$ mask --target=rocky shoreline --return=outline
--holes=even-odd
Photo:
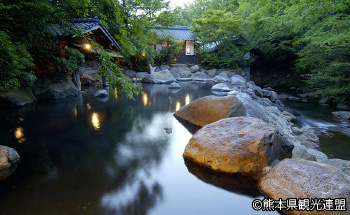
[[[264,195],[269,198],[345,198],[349,203],[350,199],[350,161],[338,159],[330,159],[319,150],[319,140],[313,129],[299,128],[293,123],[296,118],[292,112],[282,104],[277,93],[270,88],[262,88],[256,85],[242,69],[229,71],[214,69],[210,70],[202,69],[198,66],[189,67],[182,65],[163,66],[151,73],[137,73],[131,70],[125,70],[124,73],[133,81],[154,84],[168,84],[171,89],[180,88],[179,82],[188,81],[202,81],[215,83],[211,89],[214,95],[200,98],[181,108],[174,115],[177,119],[200,128],[194,135],[187,145],[183,156],[190,161],[215,171],[249,177],[259,181],[259,188]],[[12,100],[12,106],[23,106],[35,101],[36,97],[42,99],[59,99],[77,95],[78,91],[67,75],[62,74],[60,78],[54,77],[42,77],[32,91],[22,91],[26,96],[22,102],[12,98],[19,98],[17,94],[10,95],[8,101]],[[4,156],[4,152],[9,150],[0,147],[0,160],[7,165],[0,165],[0,170],[10,169],[19,159],[14,162],[8,155]],[[350,118],[350,112],[346,111],[333,112],[334,116],[349,122]],[[96,91],[94,96],[109,96],[107,91]],[[56,86],[54,90],[47,85]],[[321,189],[319,186],[326,187]]]
[[[187,81],[210,81],[216,83],[212,88],[213,94],[221,95],[231,95],[238,99],[244,107],[247,116],[254,117],[268,123],[273,127],[278,129],[279,135],[283,141],[285,147],[293,147],[292,158],[298,158],[330,164],[338,163],[347,164],[348,161],[341,161],[338,159],[330,159],[323,153],[317,150],[319,144],[317,136],[312,129],[299,128],[292,123],[296,118],[293,114],[293,112],[289,110],[280,102],[278,94],[270,88],[262,88],[258,86],[252,81],[247,81],[247,78],[242,70],[233,70],[229,71],[214,69],[210,70],[202,69],[196,65],[189,68],[184,65],[165,66],[158,67],[153,74],[145,73],[137,78],[135,78],[139,73],[134,73],[129,78],[146,83],[159,84],[185,81],[183,79]],[[350,119],[347,111],[343,111],[333,113],[338,118]],[[202,126],[197,123],[190,122],[190,120],[184,120],[193,125]],[[219,111],[212,109],[212,113]],[[125,73],[126,75],[130,74],[130,71]],[[196,120],[202,117],[199,115]],[[194,109],[193,112],[199,111]],[[178,114],[174,115],[179,118]],[[347,174],[350,173],[347,169]],[[210,102],[208,104],[204,103],[207,106]]]
[[[215,95],[218,91],[222,97],[209,96],[201,98],[181,108],[173,114],[180,121],[201,127],[194,135],[187,145],[183,155],[185,159],[215,171],[252,177],[259,181],[259,188],[266,198],[283,199],[294,198],[298,199],[303,198],[343,198],[350,202],[350,161],[338,159],[330,159],[319,150],[319,140],[313,129],[299,128],[294,125],[295,116],[285,108],[278,98],[278,94],[271,89],[262,89],[253,82],[245,80],[242,76],[235,74],[230,77],[229,82],[218,83],[212,87],[212,91]],[[334,116],[348,120],[349,116],[347,112],[334,112]],[[283,211],[288,214],[305,214],[301,211]],[[337,214],[349,214],[345,210]],[[324,214],[334,214],[336,213],[328,212]]]
[[[297,158],[325,163],[339,167],[347,174],[350,174],[350,169],[342,168],[345,166],[350,166],[350,162],[338,159],[330,159],[323,153],[317,150],[319,147],[319,141],[317,136],[312,129],[300,128],[294,125],[295,116],[285,108],[279,100],[276,92],[270,90],[262,89],[254,84],[252,81],[246,82],[237,82],[237,79],[244,80],[236,75],[231,78],[232,82],[226,85],[218,84],[211,88],[217,90],[219,85],[227,95],[231,96],[232,103],[230,105],[227,97],[221,97],[213,98],[213,96],[204,97],[197,100],[182,108],[173,115],[189,123],[200,127],[225,118],[235,116],[245,116],[257,118],[267,123],[278,130],[278,135],[282,142],[283,146],[286,150],[291,149],[292,153],[291,158]],[[225,112],[230,112],[222,107],[216,107],[220,103],[228,103],[226,106],[228,109],[236,104],[233,109],[239,109],[239,114],[235,111],[236,114],[223,114],[219,115],[218,111]],[[214,104],[210,108],[210,103]],[[226,90],[228,87],[231,91]],[[207,118],[212,117],[212,119]]]
[[[3,180],[9,176],[15,171],[20,160],[20,157],[18,153],[12,148],[1,145],[0,146],[0,181]]]

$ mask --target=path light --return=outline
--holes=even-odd
[[[91,45],[90,44],[86,44],[84,45],[85,49],[90,50],[91,49]]]

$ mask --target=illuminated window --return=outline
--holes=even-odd
[[[192,41],[186,41],[186,45],[185,54],[188,55],[194,55],[194,42]]]

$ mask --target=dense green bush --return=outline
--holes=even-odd
[[[0,34],[0,51],[1,55],[0,60],[0,92],[5,92],[11,90],[15,90],[19,88],[19,87],[31,85],[35,81],[35,77],[31,71],[27,68],[33,65],[33,60],[23,44],[19,43],[13,43],[5,32],[1,31]]]
[[[161,44],[165,44],[163,43],[167,44],[160,49],[162,50],[156,50],[155,57],[155,62],[158,64],[167,64],[176,63],[176,55],[182,52],[183,46],[182,48],[183,41],[175,41],[174,37],[168,36],[167,37],[158,39],[158,43]]]
[[[202,62],[209,66],[233,66],[232,55],[235,59],[238,65],[250,62],[240,62],[240,55],[233,52],[235,47],[228,47],[226,41],[239,36],[245,39],[244,45],[237,46],[242,55],[249,50],[253,50],[271,65],[275,65],[278,70],[292,71],[305,78],[309,88],[328,95],[350,97],[350,15],[350,5],[348,0],[268,0],[229,0],[225,1],[209,0],[194,0],[194,2],[179,12],[190,14],[182,17],[195,17],[195,19],[179,20],[193,26],[201,45],[214,43],[225,44],[224,48],[214,53],[201,52]]]

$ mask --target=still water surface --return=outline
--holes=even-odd
[[[277,214],[277,212],[256,212],[251,207],[252,199],[263,198],[253,183],[248,178],[228,177],[224,175],[211,174],[200,168],[184,162],[182,155],[184,149],[192,134],[171,115],[182,106],[200,97],[211,94],[209,83],[183,83],[180,91],[169,90],[167,86],[144,86],[144,94],[137,97],[135,101],[130,101],[124,98],[113,98],[103,101],[85,96],[56,102],[42,102],[16,110],[1,111],[0,132],[1,144],[15,148],[21,156],[21,161],[16,171],[8,178],[0,182],[0,215],[70,215],[91,214],[102,215],[131,214],[169,215],[242,214]],[[166,132],[165,128],[171,128],[172,133]]]

